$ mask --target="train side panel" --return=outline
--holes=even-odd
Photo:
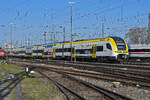
[[[146,58],[150,58],[150,45],[148,44],[130,44],[129,47],[129,56],[131,59],[134,58],[142,59]]]

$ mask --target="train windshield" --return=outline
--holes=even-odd
[[[112,37],[116,43],[118,50],[126,50],[126,47],[125,42],[122,38],[118,37]]]

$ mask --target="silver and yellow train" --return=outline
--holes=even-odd
[[[55,44],[51,44],[37,45],[29,47],[23,48],[17,48],[13,49],[11,54],[8,56],[20,57],[24,57],[41,58],[45,58],[62,59],[86,59],[107,60],[118,60],[123,59],[123,60],[128,58],[128,48],[127,44],[122,38],[118,37],[110,37],[106,38],[99,39],[85,40],[81,40],[73,41],[72,43],[68,42],[57,43]]]

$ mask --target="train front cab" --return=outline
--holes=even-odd
[[[0,49],[0,59],[5,59],[5,53],[4,49]]]
[[[127,44],[122,38],[118,37],[112,37],[113,41],[114,40],[113,44],[114,50],[116,57],[117,62],[118,61],[123,60],[127,60],[128,58],[128,48]]]

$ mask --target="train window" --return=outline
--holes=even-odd
[[[56,52],[62,52],[62,49],[56,49]]]
[[[91,54],[92,53],[92,49],[77,49],[76,52],[78,54]]]
[[[91,54],[92,53],[92,49],[85,49],[85,54]]]
[[[36,53],[36,50],[33,50],[34,53]]]
[[[103,46],[97,46],[96,49],[96,51],[103,51]]]
[[[120,50],[125,50],[126,48],[126,46],[124,45],[117,45],[119,51]]]
[[[66,48],[64,48],[63,51],[66,52]]]
[[[55,52],[59,52],[59,48],[58,50],[57,48]]]
[[[111,50],[112,50],[112,48],[110,44],[108,43],[107,42],[106,47]]]
[[[26,53],[26,55],[31,55],[31,53]]]
[[[42,50],[38,50],[38,53],[42,53]]]
[[[150,49],[129,49],[129,52],[150,52]]]
[[[84,54],[84,49],[77,49],[76,52],[78,54]]]
[[[62,52],[65,52],[65,50],[66,49],[62,48]]]
[[[71,52],[71,48],[66,48],[58,50],[60,52]]]
[[[42,53],[42,50],[33,50],[34,53]],[[26,53],[24,52],[26,51],[22,52],[22,53]]]
[[[65,48],[62,50],[65,52],[68,50]]]
[[[25,51],[19,51],[19,53],[25,53]]]
[[[71,52],[71,48],[67,48],[67,52]]]

